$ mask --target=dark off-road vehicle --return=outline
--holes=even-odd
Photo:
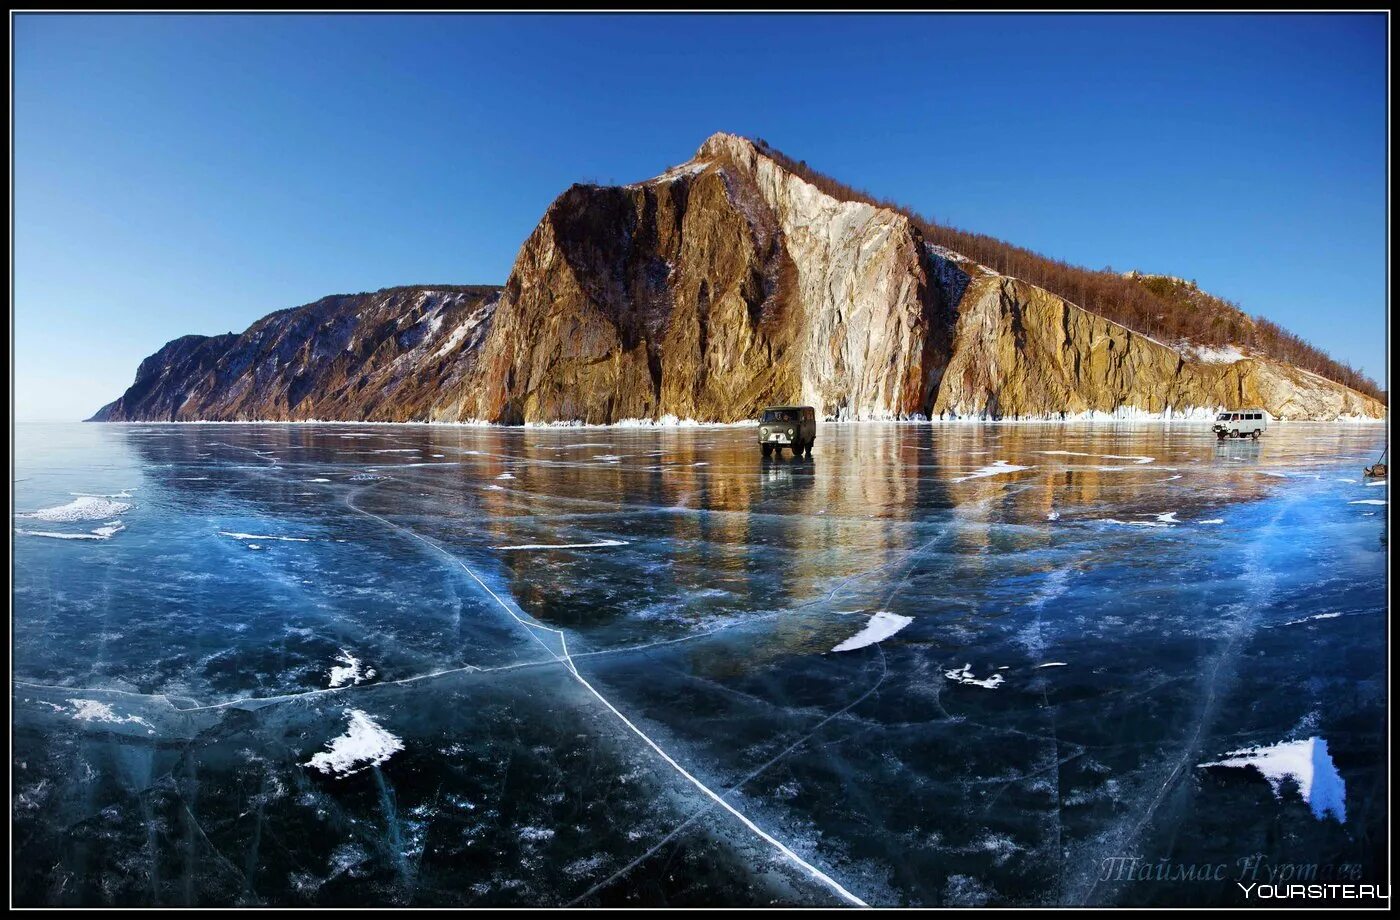
[[[794,457],[810,456],[815,439],[816,427],[815,408],[807,406],[776,406],[765,408],[760,415],[759,441],[763,457],[767,458],[776,453],[780,456],[784,447],[791,449]]]

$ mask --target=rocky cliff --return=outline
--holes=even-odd
[[[1201,350],[1155,342],[1018,279],[1000,275],[949,251],[930,246],[907,217],[890,209],[828,196],[743,138],[719,133],[706,141],[692,160],[644,183],[618,187],[574,185],[554,202],[523,246],[504,288],[403,288],[324,300],[264,318],[240,336],[178,338],[143,363],[131,390],[94,416],[102,420],[330,419],[604,423],[669,415],[706,421],[739,421],[770,403],[810,403],[827,417],[872,419],[923,416],[1055,417],[1088,414],[1174,413],[1260,404],[1282,419],[1385,414],[1383,404],[1329,380],[1241,350]]]
[[[442,391],[457,386],[469,364],[458,357],[473,354],[488,326],[501,289],[493,287],[393,287],[371,294],[333,296],[266,316],[240,335],[188,336],[173,341],[141,363],[133,385],[120,398],[96,412],[93,421],[302,420],[306,419],[396,421],[426,417]]]

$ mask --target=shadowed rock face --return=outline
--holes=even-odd
[[[1385,414],[1382,404],[1323,378],[1259,357],[1211,364],[1144,337],[1034,287],[928,245],[902,214],[863,203],[838,201],[791,174],[745,139],[718,133],[690,161],[648,181],[623,187],[573,186],[557,199],[525,242],[504,288],[404,288],[321,301],[264,318],[242,335],[179,338],[145,361],[131,390],[93,417],[99,420],[329,419],[603,423],[668,415],[710,422],[749,419],[763,404],[808,403],[830,418],[892,418],[924,415],[1055,416],[1129,409],[1153,413],[1256,404],[1285,419]]]
[[[487,327],[500,291],[497,287],[398,287],[371,294],[333,296],[264,317],[240,335],[189,336],[173,341],[141,364],[135,381],[122,397],[97,411],[93,421],[402,420],[425,419],[442,388],[453,386],[470,366],[470,358]]]

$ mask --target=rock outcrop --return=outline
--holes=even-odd
[[[173,341],[142,362],[132,386],[120,398],[97,411],[92,421],[404,420],[425,418],[442,390],[456,386],[470,363],[458,359],[474,352],[489,324],[500,289],[493,287],[396,287],[369,294],[331,296],[301,307],[276,312],[258,321],[241,335],[189,336]]]
[[[575,185],[555,200],[523,246],[504,288],[399,288],[368,295],[333,297],[264,318],[242,335],[179,338],[145,361],[128,393],[93,417],[100,420],[334,419],[602,423],[673,416],[711,422],[746,419],[767,403],[811,403],[826,417],[860,419],[930,416],[1053,417],[1093,414],[1167,414],[1260,404],[1279,418],[1383,417],[1385,406],[1340,384],[1256,355],[1181,349],[1144,337],[1043,290],[927,244],[909,218],[891,209],[829,197],[744,139],[720,133],[707,140],[692,160],[644,183],[618,187]]]
[[[952,270],[966,272],[951,359],[930,411],[933,416],[1054,417],[1206,414],[1222,407],[1264,407],[1277,419],[1328,419],[1384,416],[1385,407],[1376,400],[1315,374],[1239,350],[1177,349],[1134,332],[1027,283],[965,262]]]

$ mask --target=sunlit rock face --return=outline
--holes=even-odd
[[[1173,348],[1080,308],[1040,288],[963,261],[950,268],[968,275],[961,299],[951,358],[931,410],[935,416],[1037,417],[1119,415],[1207,416],[1220,408],[1263,407],[1276,418],[1331,420],[1353,416],[1384,417],[1385,407],[1378,401],[1325,378],[1262,356],[1233,354],[1226,361]]]
[[[574,185],[555,200],[522,247],[504,288],[399,288],[363,295],[333,297],[264,318],[242,335],[179,338],[146,360],[129,392],[94,416],[100,420],[339,419],[519,423],[675,418],[722,422],[750,419],[763,404],[808,403],[829,419],[1207,414],[1221,407],[1262,406],[1278,418],[1383,417],[1383,404],[1331,381],[1266,358],[1235,351],[1180,348],[1140,335],[1038,288],[926,243],[908,217],[887,208],[835,199],[789,171],[745,138],[716,133],[687,162],[643,183],[612,187]]]
[[[717,421],[748,419],[764,404],[798,402],[815,405],[826,415],[860,418],[909,416],[924,411],[945,357],[952,312],[928,274],[930,262],[918,233],[901,214],[863,204],[839,202],[785,171],[744,139],[716,134],[689,162],[645,183],[621,187],[575,186],[557,199],[521,250],[473,375],[457,399],[442,405],[439,418],[529,422],[577,419],[595,423],[667,415]]]

